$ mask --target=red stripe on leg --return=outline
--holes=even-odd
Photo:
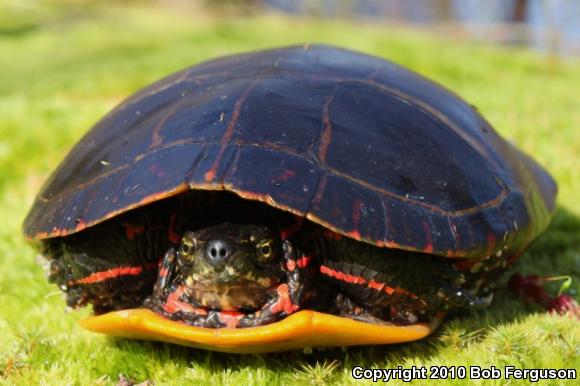
[[[359,284],[359,285],[367,283],[367,280],[362,277],[346,274],[343,272],[335,270],[325,266],[321,265],[320,268],[320,272],[326,275],[345,282],[353,284]]]
[[[293,272],[296,268],[296,262],[294,260],[290,260],[286,262],[286,267],[289,272]]]
[[[95,272],[83,278],[77,279],[68,283],[68,285],[85,284],[93,284],[112,279],[125,276],[137,276],[143,273],[143,270],[153,270],[157,268],[157,264],[153,263],[148,264],[144,266],[133,266],[119,267],[104,271]]]
[[[96,272],[86,277],[73,281],[73,284],[92,284],[115,278],[122,276],[134,276],[142,274],[143,269],[140,265],[135,267],[122,267],[111,269],[106,271]]]
[[[364,278],[364,277],[347,274],[343,272],[321,265],[320,268],[320,272],[335,279],[351,284],[361,285],[365,285],[371,288],[379,291],[383,291],[389,295],[396,293],[406,295],[414,299],[419,297],[415,294],[410,292],[400,287],[393,287],[389,286],[385,283],[381,283],[373,280],[369,281]]]
[[[297,305],[293,304],[290,298],[289,293],[289,289],[287,284],[282,284],[277,287],[278,296],[278,300],[270,309],[270,311],[275,314],[284,311],[284,313],[288,315],[298,310],[299,308]]]
[[[184,286],[180,286],[173,292],[168,296],[166,301],[163,305],[164,310],[169,313],[172,314],[180,311],[188,313],[192,313],[198,315],[203,316],[207,315],[207,311],[201,308],[197,308],[191,305],[180,300],[180,297],[186,292]]]
[[[162,278],[165,278],[169,272],[170,271],[166,268],[161,268],[159,271],[159,272],[158,276]]]

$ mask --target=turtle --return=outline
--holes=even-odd
[[[79,322],[87,329],[116,336],[165,341],[212,350],[243,353],[290,350],[306,347],[396,343],[420,339],[434,331],[446,314],[488,306],[499,277],[548,225],[554,211],[557,188],[551,176],[534,160],[503,139],[474,107],[442,86],[388,60],[329,45],[303,45],[243,53],[210,60],[175,73],[135,93],[107,114],[77,143],[43,186],[23,224],[24,235],[44,257],[50,279],[64,291],[68,307],[93,306],[93,315]]]

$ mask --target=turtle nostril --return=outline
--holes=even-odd
[[[221,266],[221,265],[226,263],[226,261],[229,257],[230,253],[229,247],[227,243],[221,240],[213,240],[209,242],[206,250],[206,254],[208,262],[215,267]]]

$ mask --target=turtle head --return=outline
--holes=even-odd
[[[281,265],[283,255],[281,238],[268,227],[261,225],[253,225],[224,223],[192,232],[186,232],[182,238],[177,254],[177,262],[178,274],[182,282],[186,287],[189,295],[205,308],[225,310],[247,310],[260,308],[275,294],[277,285],[284,280],[284,272]]]

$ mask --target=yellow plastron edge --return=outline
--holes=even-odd
[[[402,343],[420,339],[428,335],[436,329],[442,317],[438,317],[431,324],[421,323],[405,326],[379,325],[358,321],[348,318],[307,310],[299,311],[278,322],[258,327],[248,328],[206,328],[194,327],[166,319],[147,309],[130,309],[90,317],[78,322],[81,326],[91,331],[120,337],[167,342],[209,350],[232,353],[260,353],[292,350],[310,347],[323,347]]]

